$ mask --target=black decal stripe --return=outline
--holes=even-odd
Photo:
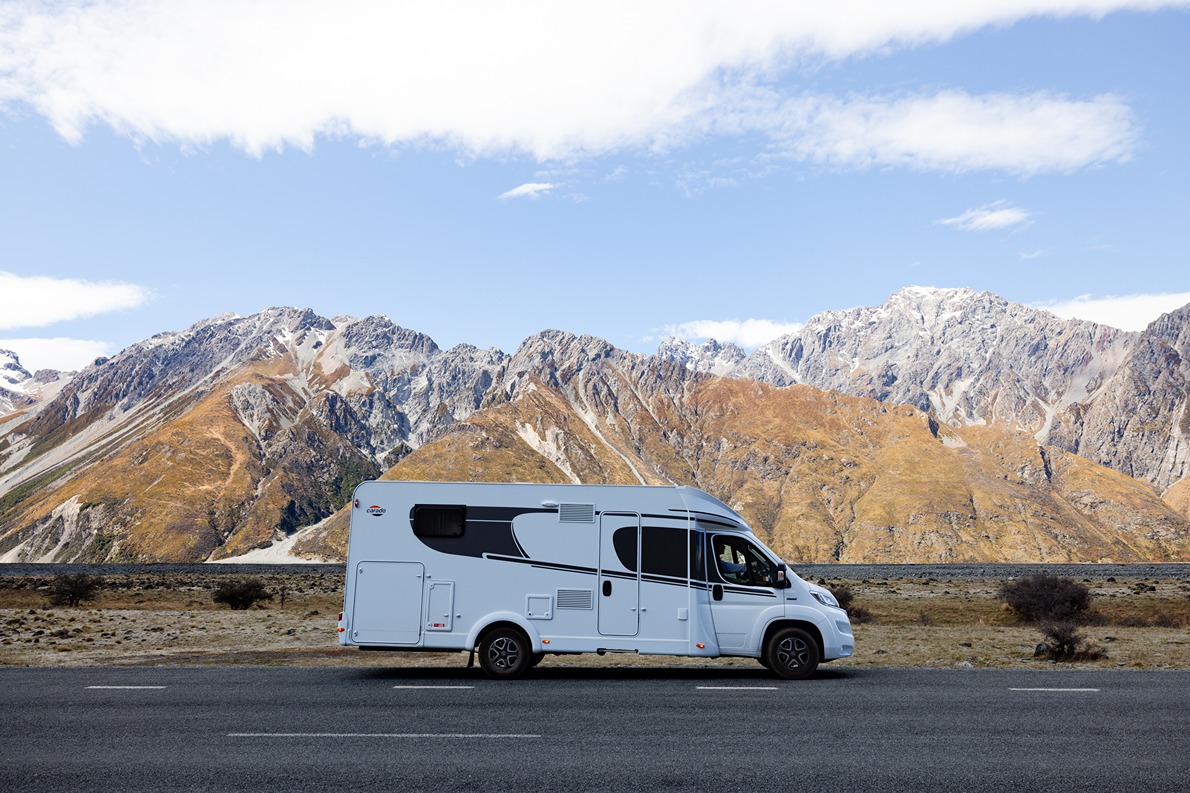
[[[510,562],[529,565],[538,568],[559,571],[572,572],[595,575],[597,571],[595,568],[555,563],[544,562],[539,560],[494,554],[485,554],[483,558],[499,561]]]

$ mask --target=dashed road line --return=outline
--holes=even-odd
[[[1099,692],[1100,688],[1058,688],[1050,687],[1048,688],[1009,688],[1010,691],[1025,692]]]
[[[229,733],[227,737],[236,738],[376,738],[399,739],[534,739],[541,738],[541,734],[504,734],[482,733]]]
[[[778,690],[777,686],[696,686],[697,690],[736,691],[745,690]]]

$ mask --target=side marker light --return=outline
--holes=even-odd
[[[543,645],[547,645],[550,644],[550,640],[546,639],[543,639],[542,642]]]
[[[697,643],[696,646],[699,649],[703,649],[705,648],[705,644],[701,643]]]

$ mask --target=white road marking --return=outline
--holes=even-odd
[[[1099,692],[1100,688],[1010,688],[1009,691],[1030,692]]]
[[[696,690],[778,690],[778,687],[774,686],[696,686]]]
[[[85,688],[95,690],[158,690],[165,689],[167,686],[146,686],[124,685],[92,685]]]
[[[393,689],[473,689],[475,686],[465,685],[395,685]]]
[[[257,738],[380,738],[413,739],[530,739],[542,738],[541,734],[494,734],[438,733],[434,734],[426,733],[230,733],[227,737]]]

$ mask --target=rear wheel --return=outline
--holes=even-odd
[[[510,679],[520,676],[531,667],[533,654],[527,637],[519,630],[509,627],[501,627],[488,632],[481,641],[479,647],[479,660],[481,668],[488,676],[498,679]]]
[[[762,663],[777,675],[787,679],[803,679],[813,674],[820,661],[820,653],[817,643],[812,636],[802,629],[789,627],[777,630],[771,637],[766,647]]]

